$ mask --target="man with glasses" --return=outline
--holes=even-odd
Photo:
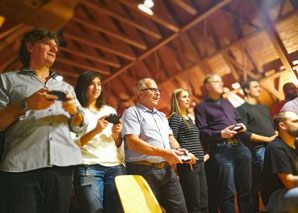
[[[208,188],[211,184],[213,190],[217,190],[217,197],[213,197],[213,199],[218,199],[219,207],[221,213],[235,213],[234,194],[234,185],[236,185],[238,204],[238,208],[241,213],[245,212],[250,213],[252,212],[251,192],[251,155],[249,150],[238,138],[238,133],[245,132],[246,128],[244,124],[242,124],[241,118],[238,112],[229,101],[222,98],[223,88],[223,83],[221,77],[216,74],[210,74],[204,80],[204,88],[208,96],[196,106],[195,113],[196,123],[200,130],[201,139],[209,144],[209,152],[211,162],[215,162],[209,170],[212,170],[213,178],[213,183],[208,182]],[[212,212],[217,212],[217,209],[212,209]],[[215,203],[212,199],[210,203]]]
[[[287,83],[283,85],[283,91],[285,98],[284,100],[276,104],[272,107],[271,114],[272,119],[274,119],[274,117],[277,113],[281,111],[282,107],[288,102],[294,99],[298,96],[297,92],[298,90],[294,83],[290,82]]]
[[[180,149],[178,142],[174,138],[172,131],[169,126],[168,121],[165,115],[155,109],[160,99],[160,92],[154,80],[146,78],[139,81],[136,86],[135,91],[138,102],[135,106],[131,107],[125,111],[122,117],[123,128],[121,133],[125,140],[125,156],[127,164],[127,173],[141,175],[146,179],[159,202],[166,210],[168,212],[176,212],[178,213],[187,212],[187,210],[181,187],[173,169],[170,164],[183,163],[178,156],[186,154],[186,149]],[[194,157],[191,163],[195,162]]]

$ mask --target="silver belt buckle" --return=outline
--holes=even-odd
[[[236,139],[234,138],[230,138],[226,141],[228,141],[228,145],[236,145],[240,142]]]

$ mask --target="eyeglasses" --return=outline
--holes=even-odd
[[[145,89],[140,89],[141,91],[145,91],[149,90],[154,93],[161,93],[161,90],[157,88],[143,88]]]

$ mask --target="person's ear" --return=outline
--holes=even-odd
[[[286,126],[284,122],[280,122],[279,124],[279,128],[283,130],[286,130]]]
[[[141,90],[138,90],[137,93],[139,98],[142,97],[143,94]]]
[[[32,43],[28,42],[26,44],[27,51],[30,53],[33,51],[33,47],[34,45]]]
[[[248,88],[244,88],[244,89],[247,95],[248,93],[249,95],[249,89]]]

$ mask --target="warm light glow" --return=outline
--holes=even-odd
[[[234,89],[239,89],[241,87],[239,83],[240,82],[236,82],[234,83],[230,86]]]
[[[62,81],[63,80],[63,76],[59,75],[57,75],[56,78],[57,81]]]
[[[1,28],[5,20],[5,17],[4,16],[0,16],[0,28]]]
[[[270,70],[266,72],[265,73],[266,78],[267,77],[273,75],[275,72],[275,70]]]
[[[151,15],[153,15],[153,11],[149,8],[147,7],[143,4],[139,4],[138,6],[138,10],[139,9],[145,13]]]
[[[298,64],[298,60],[294,60],[293,62],[292,60],[293,65],[297,65]]]
[[[144,6],[146,6],[148,8],[152,8],[154,6],[154,2],[151,0],[145,0],[144,2]]]
[[[234,93],[230,93],[227,97],[228,99],[232,104],[235,108],[243,104],[245,101],[240,97],[236,94]]]

